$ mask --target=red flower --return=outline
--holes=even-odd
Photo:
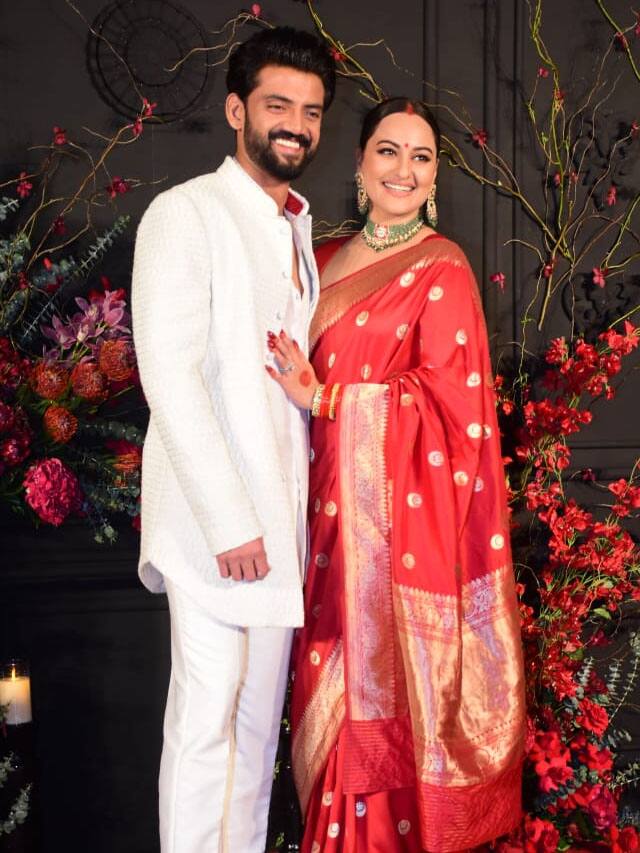
[[[98,401],[102,400],[107,396],[106,389],[106,377],[93,362],[81,362],[74,367],[70,378],[73,391],[77,396],[90,401]]]
[[[548,364],[561,364],[567,360],[568,354],[568,346],[564,337],[560,337],[552,340],[545,354],[545,359]]]
[[[68,409],[63,406],[54,405],[49,407],[45,412],[43,418],[45,429],[54,441],[61,444],[67,443],[75,434],[77,430],[78,422],[77,418]]]
[[[43,521],[58,526],[65,520],[70,513],[79,511],[82,503],[82,494],[77,478],[69,468],[57,458],[49,458],[33,464],[27,471],[23,484],[25,491],[25,499],[27,503],[38,515]]]
[[[53,126],[53,141],[55,145],[63,145],[67,143],[66,130],[63,129],[57,126]]]
[[[560,837],[559,832],[551,822],[537,818],[531,819],[528,815],[525,819],[525,837],[524,850],[528,853],[553,853],[557,850]]]
[[[132,442],[122,439],[118,440],[110,440],[106,442],[106,447],[113,452],[115,456],[115,460],[113,464],[114,469],[122,473],[132,473],[140,469],[142,460],[142,448]]]
[[[607,206],[614,206],[617,201],[617,188],[613,183],[608,190],[606,196],[606,202]]]
[[[625,35],[621,32],[617,32],[614,37],[616,49],[619,50],[624,51],[628,50],[629,46],[628,41]]]
[[[341,52],[334,48],[331,49],[331,54],[333,58],[336,62],[344,62],[347,58],[345,54]]]
[[[602,831],[615,824],[617,817],[617,805],[609,789],[603,785],[595,786],[595,795],[588,804],[588,813],[596,829]]]
[[[64,235],[67,231],[65,221],[63,215],[56,217],[53,223],[52,228],[54,234],[60,235]]]
[[[142,108],[141,115],[144,117],[148,117],[152,115],[154,110],[157,105],[156,101],[152,103],[146,98],[142,98]]]
[[[555,265],[555,259],[551,259],[549,262],[544,265],[542,271],[543,277],[548,278],[552,276]]]
[[[559,89],[555,89],[553,95],[554,95],[554,99],[558,104],[562,106],[564,104],[565,94],[564,90]]]
[[[13,408],[9,405],[0,401],[0,433],[8,433],[12,430],[15,423],[15,414]]]
[[[32,183],[27,180],[27,173],[23,171],[20,174],[18,183],[16,189],[17,194],[23,199],[29,196],[33,187]]]
[[[540,66],[537,73],[538,77],[543,78],[547,78],[549,75],[549,70],[542,66]]]
[[[634,120],[631,125],[630,132],[632,138],[636,138],[640,133],[640,124],[636,121]]]
[[[576,716],[576,721],[577,725],[586,730],[594,732],[598,736],[602,736],[608,727],[609,721],[608,714],[604,707],[585,697],[579,704],[579,709],[580,713]]]
[[[490,276],[490,281],[499,285],[501,291],[504,292],[506,278],[505,274],[501,272],[497,272]]]
[[[488,139],[488,134],[486,130],[482,129],[476,129],[471,135],[471,140],[474,145],[479,148],[483,148],[486,146]]]
[[[609,830],[609,837],[612,843],[611,848],[612,853],[634,853],[640,849],[640,838],[636,829],[631,826],[625,826],[622,830],[618,830],[616,826],[611,826]]]
[[[30,377],[31,384],[36,394],[45,399],[55,400],[62,396],[67,387],[68,381],[68,375],[66,370],[59,365],[52,363],[42,361],[35,366]]]
[[[111,182],[107,187],[106,190],[110,198],[114,198],[120,194],[124,194],[130,190],[130,183],[127,181],[119,177],[114,177]]]
[[[260,5],[256,3],[251,6],[251,13],[257,18],[261,16],[261,14],[262,10]]]
[[[0,459],[10,467],[16,466],[23,462],[29,456],[30,450],[30,435],[26,432],[21,432],[0,442]]]
[[[590,770],[594,770],[601,775],[611,770],[613,763],[613,755],[607,748],[599,749],[594,743],[586,743],[584,747],[578,751],[577,756],[580,763],[587,766]]]
[[[562,179],[560,174],[559,172],[555,172],[553,176],[553,183],[556,188],[560,187],[562,183]]]
[[[100,350],[98,361],[100,368],[109,379],[117,381],[124,381],[128,379],[132,376],[134,368],[134,357],[132,349],[126,341],[122,340],[109,340],[104,342]]]
[[[606,270],[599,267],[594,267],[592,271],[593,283],[599,287],[603,288],[606,284]]]

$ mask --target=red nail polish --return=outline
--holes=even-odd
[[[273,331],[269,330],[267,332],[267,337],[271,339],[275,339],[276,337],[275,333]]]

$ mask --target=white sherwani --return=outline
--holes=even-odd
[[[267,332],[282,329],[292,286],[292,227],[296,231],[302,278],[306,267],[311,294],[301,347],[306,350],[309,319],[315,307],[319,288],[311,241],[311,223],[306,200],[292,193],[301,205],[301,213],[288,219],[277,214],[276,204],[231,157],[215,172],[194,179],[158,195],[146,212],[139,227],[135,254],[132,301],[135,343],[142,383],[151,414],[142,460],[142,539],[139,571],[144,584],[153,591],[164,591],[163,575],[169,578],[225,622],[247,626],[298,626],[303,623],[302,576],[297,539],[298,506],[306,507],[308,448],[302,415],[296,409],[297,429],[291,420],[292,405],[279,388],[275,395],[263,364],[268,360]],[[263,535],[271,571],[261,583],[246,584],[219,577],[215,555],[252,540]],[[282,446],[292,447],[290,470],[283,468]],[[287,419],[294,432],[280,433],[274,427]]]
[[[284,329],[307,351],[309,323],[319,291],[307,201],[291,192],[284,217],[279,215],[276,204],[231,157],[218,170],[165,191],[153,201],[140,223],[136,244],[132,298],[134,337],[142,383],[151,414],[143,455],[140,577],[151,591],[167,591],[171,616],[172,671],[166,710],[160,780],[160,836],[162,853],[263,853],[275,754],[286,682],[292,627],[303,623],[302,584],[304,570],[308,481],[307,416],[291,403],[263,367],[270,359],[266,332]],[[250,583],[220,578],[215,555],[263,536],[271,572],[262,580]],[[294,245],[304,293],[298,294],[291,275]]]

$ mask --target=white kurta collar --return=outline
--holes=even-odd
[[[278,208],[276,203],[243,168],[234,157],[228,155],[218,169],[218,174],[222,176],[224,180],[232,185],[243,194],[252,208],[264,213],[278,216]],[[304,216],[309,214],[309,203],[304,197],[290,188],[289,193],[298,203],[301,207],[295,216]]]

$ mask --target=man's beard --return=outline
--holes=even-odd
[[[311,147],[310,141],[304,136],[290,133],[286,131],[271,131],[266,139],[256,132],[247,117],[244,133],[244,142],[246,150],[251,160],[271,176],[279,180],[288,181],[297,179],[304,171],[315,155],[316,149]],[[271,146],[271,142],[278,138],[296,140],[300,145],[303,152],[302,158],[296,162],[281,160]]]

